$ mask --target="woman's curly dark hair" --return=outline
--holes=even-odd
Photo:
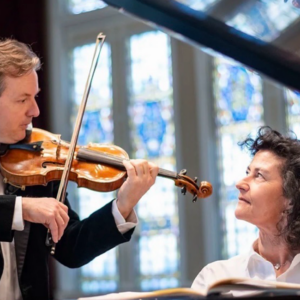
[[[285,228],[281,228],[278,224],[277,228],[279,229],[280,235],[284,236],[287,243],[291,249],[299,249],[300,245],[300,140],[297,139],[295,134],[289,136],[285,136],[267,126],[264,126],[259,129],[257,139],[248,138],[239,144],[240,146],[248,148],[253,156],[260,150],[266,150],[270,151],[279,157],[283,159],[283,164],[281,170],[281,174],[283,181],[283,193],[284,197],[290,200],[291,209],[287,210],[287,224]]]

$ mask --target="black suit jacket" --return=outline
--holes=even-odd
[[[25,191],[21,191],[11,186],[6,186],[5,191],[6,195],[0,196],[0,241],[4,241],[11,242],[14,237],[17,265],[19,281],[23,300],[35,299],[44,300],[49,299],[49,283],[48,260],[50,248],[45,245],[47,230],[44,225],[26,222],[24,231],[15,231],[11,230],[16,195],[32,197],[56,197],[58,183],[50,183],[45,187],[41,186],[27,187]],[[89,262],[97,256],[118,245],[129,240],[132,234],[133,229],[123,235],[117,229],[112,213],[112,202],[106,205],[102,208],[96,211],[86,219],[80,221],[78,216],[70,207],[68,200],[64,203],[69,207],[69,212],[70,220],[63,236],[56,246],[55,259],[67,267],[74,268],[80,267]],[[0,276],[2,275],[3,269],[3,258],[0,254]]]

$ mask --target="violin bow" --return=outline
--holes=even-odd
[[[65,165],[62,175],[57,195],[56,200],[62,202],[63,204],[65,200],[68,181],[70,171],[76,147],[80,129],[82,122],[84,112],[86,107],[87,101],[95,71],[98,64],[99,59],[100,55],[106,36],[100,32],[97,36],[96,41],[94,53],[91,65],[85,87],[84,93],[82,99],[77,116],[74,129],[71,140],[69,148],[68,154]],[[56,245],[53,240],[51,234],[50,230],[48,230],[46,241],[46,245],[52,247],[50,252],[53,256],[55,253],[55,249]]]

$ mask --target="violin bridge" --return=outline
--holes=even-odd
[[[61,139],[59,139],[59,141],[57,143],[56,158],[58,160],[60,156],[61,148]]]

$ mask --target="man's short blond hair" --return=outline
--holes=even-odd
[[[0,40],[0,97],[5,89],[5,80],[4,80],[6,76],[15,77],[19,77],[31,71],[35,71],[39,70],[41,65],[40,60],[37,55],[33,52],[31,48],[25,44],[13,39],[6,39],[4,40]]]

